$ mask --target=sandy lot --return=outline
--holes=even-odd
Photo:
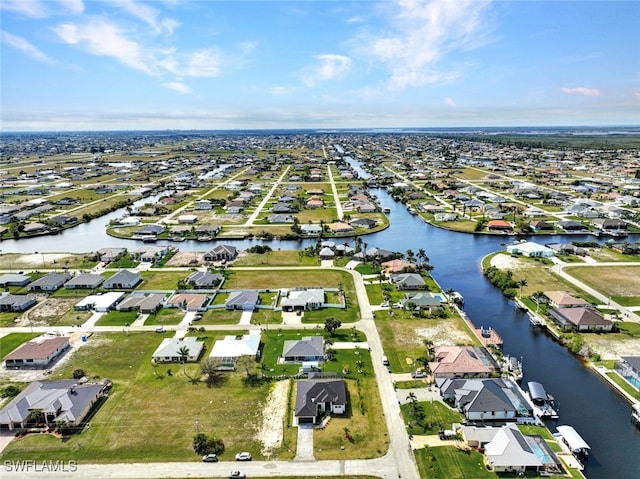
[[[509,270],[513,271],[525,269],[529,267],[526,262],[522,261],[509,255],[500,253],[494,256],[491,260],[491,265],[496,267],[502,270]]]
[[[257,439],[263,443],[262,454],[265,456],[270,456],[272,452],[280,447],[282,442],[284,423],[284,418],[287,408],[286,402],[288,394],[289,382],[285,380],[277,382],[268,397],[263,412],[263,420],[261,428],[258,434]]]
[[[19,323],[22,325],[29,324],[30,321],[37,325],[36,323],[45,323],[49,320],[60,317],[67,313],[78,302],[78,298],[47,298],[41,301],[33,308],[24,313]]]
[[[640,356],[640,339],[627,339],[613,338],[605,334],[584,334],[585,341],[593,351],[597,352],[601,357],[603,359],[618,359],[622,356]]]
[[[455,344],[467,344],[470,340],[469,335],[464,332],[457,329],[453,329],[448,322],[443,321],[432,327],[423,327],[415,329],[415,332],[418,337],[418,343],[422,344],[422,339],[429,339],[433,342],[434,346],[441,346]]]
[[[15,260],[15,264],[22,264],[30,266],[41,266],[44,264],[49,265],[56,261],[69,257],[75,256],[71,254],[59,253],[34,253],[32,254],[28,254],[22,255]]]
[[[166,264],[167,267],[193,267],[198,266],[204,264],[204,251],[180,251],[174,255]]]

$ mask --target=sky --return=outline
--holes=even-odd
[[[113,0],[0,0],[0,131],[203,129],[480,127],[485,126],[567,126],[640,125],[640,1],[400,0],[321,1]]]

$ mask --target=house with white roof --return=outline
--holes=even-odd
[[[204,348],[204,342],[199,340],[195,337],[186,337],[182,338],[164,338],[153,354],[152,359],[159,363],[181,363],[183,360],[183,355],[179,354],[183,347],[188,354],[184,358],[184,362],[197,362]]]
[[[238,359],[243,356],[248,356],[255,359],[259,354],[260,340],[260,331],[252,330],[250,333],[239,337],[232,335],[227,336],[223,339],[215,342],[209,356],[215,363],[218,369],[234,369]]]

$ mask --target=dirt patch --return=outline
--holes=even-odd
[[[462,331],[451,327],[451,324],[443,321],[432,327],[423,327],[415,330],[417,344],[422,344],[422,339],[429,339],[433,342],[434,346],[441,346],[455,344],[470,344],[470,338],[466,331]]]
[[[621,356],[640,356],[640,339],[620,339],[620,337],[613,337],[609,335],[584,334],[585,341],[593,352],[597,352],[603,360],[612,359],[620,359]]]
[[[166,264],[166,266],[171,267],[195,267],[204,264],[204,256],[205,252],[201,251],[178,251]]]
[[[78,298],[68,298],[62,299],[48,298],[43,301],[39,302],[36,306],[24,314],[20,322],[28,322],[30,321],[35,323],[40,322],[44,323],[53,319],[61,317],[65,314],[78,302]]]
[[[527,269],[532,267],[525,262],[519,260],[519,258],[504,254],[501,253],[494,256],[491,260],[490,264],[495,267],[501,270],[509,270],[513,271]]]
[[[65,258],[69,258],[75,256],[71,254],[55,253],[34,253],[32,254],[28,254],[22,255],[14,260],[16,264],[24,264],[30,266],[42,266],[43,264],[48,265],[53,264],[54,261],[58,261]]]
[[[287,409],[287,400],[289,388],[289,381],[278,381],[275,386],[267,398],[265,407],[263,410],[263,419],[261,428],[257,435],[256,439],[262,442],[263,446],[261,453],[265,456],[270,456],[272,452],[280,448],[282,442],[284,423],[284,419]]]

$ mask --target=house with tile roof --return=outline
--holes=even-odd
[[[487,378],[499,371],[499,366],[488,351],[484,347],[466,346],[440,346],[435,349],[434,354],[434,360],[428,364],[434,378],[467,378],[476,377]]]
[[[45,368],[66,350],[69,346],[69,337],[63,336],[48,337],[43,336],[34,339],[23,344],[5,356],[4,360],[6,368]]]

